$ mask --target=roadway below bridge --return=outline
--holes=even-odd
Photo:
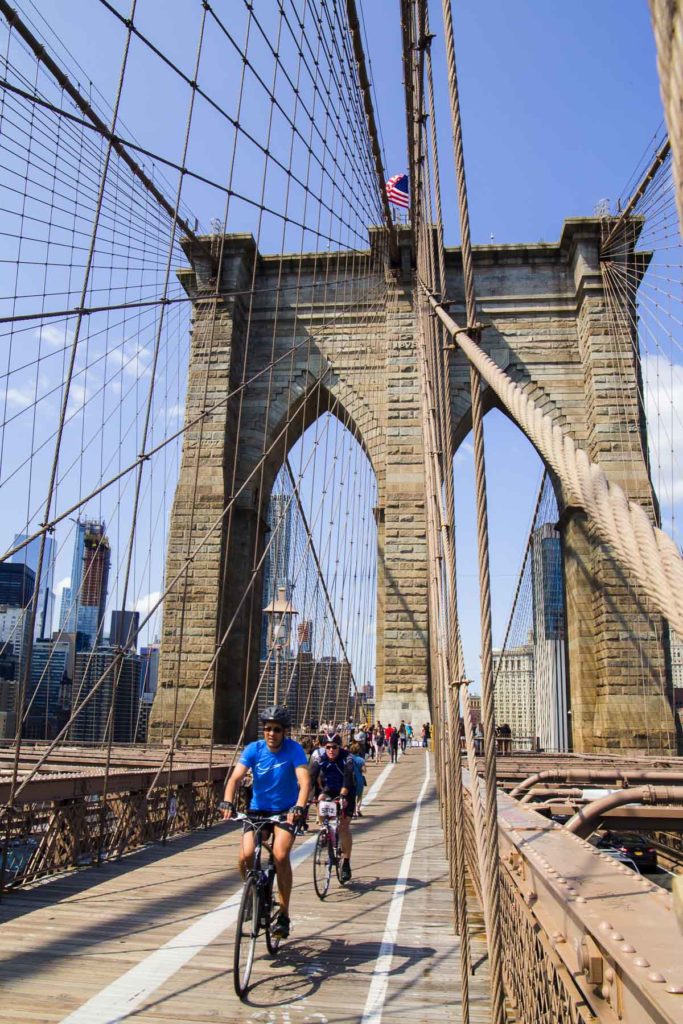
[[[459,1022],[459,943],[453,928],[453,898],[449,884],[431,755],[414,748],[396,767],[370,765],[365,817],[354,822],[353,880],[345,890],[334,883],[323,904],[313,889],[312,856],[315,832],[297,841],[291,935],[273,961],[260,938],[250,989],[242,1005],[234,994],[231,973],[235,925],[241,885],[235,866],[240,828],[221,825],[173,840],[166,847],[150,846],[115,863],[71,873],[9,894],[0,908],[0,1024],[111,1024],[126,1020],[158,1023],[236,1021],[252,1024],[376,1024],[409,1020],[416,1023]],[[471,1024],[488,1020],[486,949],[481,919],[475,912],[471,920],[472,961],[478,967],[470,982]]]

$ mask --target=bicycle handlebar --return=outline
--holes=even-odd
[[[273,815],[255,820],[251,819],[247,813],[232,811],[231,818],[227,821],[247,821],[254,826],[255,829],[270,823],[281,823],[286,822],[288,815],[287,813]],[[218,804],[220,810],[226,810],[230,809],[225,801]],[[304,833],[299,824],[295,823],[296,827],[296,831],[299,835]]]

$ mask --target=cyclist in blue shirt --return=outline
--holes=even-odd
[[[313,788],[317,782],[321,791],[327,797],[341,797],[341,813],[339,831],[342,850],[342,862],[340,872],[341,882],[350,881],[352,875],[350,861],[352,849],[352,839],[350,829],[350,820],[355,810],[356,788],[353,759],[351,754],[341,746],[341,739],[338,734],[327,738],[324,753],[317,761],[311,760],[309,770]]]
[[[277,876],[279,901],[281,909],[273,929],[273,935],[286,938],[290,929],[289,906],[292,884],[290,853],[294,843],[296,823],[303,818],[310,788],[307,756],[300,744],[284,734],[292,722],[286,707],[273,706],[265,709],[260,717],[264,725],[264,739],[248,744],[227,781],[224,800],[228,807],[224,812],[224,819],[229,820],[235,812],[234,798],[237,787],[251,768],[253,785],[249,816],[253,820],[277,814],[287,814],[287,820],[274,824],[273,853]],[[254,851],[253,825],[246,820],[242,837],[238,865],[243,880],[251,864]]]

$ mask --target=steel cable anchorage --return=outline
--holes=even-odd
[[[619,485],[608,480],[604,470],[534,403],[514,381],[474,342],[465,329],[459,327],[422,282],[423,289],[433,308],[457,345],[478,371],[560,479],[570,502],[582,508],[589,517],[601,539],[611,547],[617,559],[635,578],[649,599],[677,632],[683,632],[683,560],[673,540],[665,533],[653,525],[644,509],[629,499]]]

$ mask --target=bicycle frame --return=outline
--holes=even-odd
[[[247,991],[255,954],[256,941],[260,932],[264,931],[268,952],[274,956],[278,951],[280,939],[272,934],[273,912],[273,886],[276,874],[273,858],[272,840],[264,839],[262,830],[284,820],[284,815],[275,815],[259,820],[252,820],[248,814],[235,814],[230,820],[251,822],[254,832],[254,850],[252,864],[246,875],[236,930],[233,970],[233,978],[236,993],[241,999]],[[266,867],[262,867],[261,860],[264,846],[269,855]],[[241,952],[245,955],[243,962]]]

